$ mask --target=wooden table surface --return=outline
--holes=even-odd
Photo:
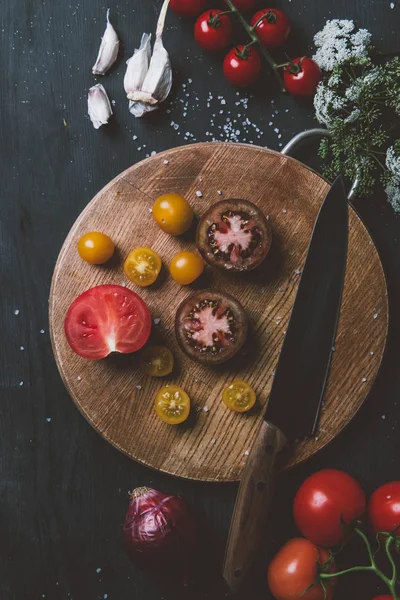
[[[123,57],[103,82],[115,103],[112,125],[95,132],[86,115],[86,90],[95,83],[91,70],[103,31],[106,5],[99,1],[3,0],[0,18],[1,177],[0,224],[1,337],[0,354],[0,600],[46,599],[53,600],[176,600],[182,593],[130,565],[122,549],[120,529],[128,501],[128,491],[142,484],[184,495],[193,505],[202,524],[205,559],[201,586],[182,596],[195,600],[225,598],[225,589],[214,579],[220,565],[236,491],[236,485],[198,484],[162,475],[134,463],[106,443],[82,418],[63,386],[52,355],[48,327],[48,299],[51,276],[60,247],[73,222],[94,194],[116,175],[149,154],[186,143],[216,139],[251,142],[277,149],[298,131],[314,125],[312,106],[279,93],[270,74],[249,94],[234,91],[221,75],[221,57],[204,55],[192,39],[191,24],[169,15],[165,40],[175,72],[174,86],[169,102],[146,120],[136,120],[128,113],[122,85],[125,61],[144,31],[153,31],[162,0],[110,0],[111,17],[125,45]],[[341,467],[358,477],[368,493],[384,481],[400,478],[398,459],[400,453],[399,416],[400,271],[399,220],[381,196],[356,200],[356,206],[378,245],[387,276],[392,310],[388,350],[381,373],[361,413],[335,442],[306,464],[282,475],[278,484],[274,524],[271,530],[270,554],[296,532],[291,515],[291,504],[296,488],[308,474],[322,467]],[[375,43],[385,51],[400,49],[400,1],[383,0],[280,0],[278,4],[292,19],[294,32],[288,49],[293,56],[311,51],[313,34],[322,27],[327,18],[353,18],[373,33]],[[341,582],[340,600],[353,599],[356,584],[358,598],[372,598],[377,580],[360,577]],[[264,556],[242,598],[269,599],[264,573],[267,560]],[[239,119],[235,128],[228,119]]]

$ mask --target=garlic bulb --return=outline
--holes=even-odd
[[[129,61],[124,83],[129,103],[129,110],[135,117],[142,117],[146,112],[150,112],[158,108],[160,104],[168,97],[172,86],[172,70],[169,55],[163,44],[162,37],[169,0],[165,0],[158,20],[155,43],[150,61],[150,36],[144,33],[140,47]]]
[[[105,90],[102,84],[98,84],[90,88],[88,95],[88,113],[95,129],[99,129],[103,125],[107,124],[110,117],[113,113],[109,99]]]
[[[95,64],[92,69],[92,73],[96,75],[104,75],[116,61],[118,55],[120,42],[116,32],[109,19],[110,9],[107,10],[107,25],[101,43],[97,59]]]

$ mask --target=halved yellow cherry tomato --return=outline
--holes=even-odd
[[[256,400],[256,394],[249,384],[241,380],[236,380],[227,387],[223,392],[222,398],[227,407],[235,411],[240,413],[249,411],[255,404]]]
[[[161,259],[157,253],[150,248],[140,247],[131,251],[124,264],[124,271],[127,277],[134,283],[142,287],[149,286],[155,282],[160,272],[162,265]]]
[[[204,262],[200,255],[194,252],[188,251],[183,251],[174,256],[170,264],[170,273],[173,279],[178,283],[182,285],[187,285],[193,282],[203,273],[204,267]]]
[[[190,399],[186,392],[180,387],[173,385],[169,385],[162,388],[157,394],[155,401],[155,410],[158,417],[168,424],[174,425],[182,423],[188,418],[190,411]]]
[[[113,242],[110,237],[103,233],[99,232],[89,232],[80,238],[78,245],[78,252],[81,258],[88,263],[97,265],[106,263],[113,256],[115,248]]]
[[[185,198],[178,194],[170,193],[159,197],[154,203],[152,211],[154,219],[162,230],[167,233],[173,235],[180,235],[186,232],[190,227],[193,221],[194,215],[193,209]]]
[[[144,349],[141,355],[140,365],[142,369],[147,375],[155,377],[162,377],[171,373],[174,365],[174,358],[172,352],[167,347],[161,346],[149,346]]]

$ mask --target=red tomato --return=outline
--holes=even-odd
[[[207,0],[170,0],[169,6],[174,12],[180,16],[185,17],[196,17],[203,11],[204,11],[207,5]]]
[[[329,559],[329,554],[326,550],[318,548],[308,540],[303,538],[295,538],[288,541],[280,550],[270,563],[268,570],[268,584],[272,594],[276,600],[293,600],[297,599],[312,600],[324,600],[324,589],[319,582],[306,593],[307,588],[317,579],[317,564],[322,565]],[[331,600],[333,596],[333,589],[334,581],[330,579],[326,582],[327,600]],[[333,560],[328,571],[332,573],[336,571],[336,566]]]
[[[228,15],[220,14],[224,11],[217,9],[213,9],[202,14],[196,21],[194,29],[194,36],[196,41],[204,50],[211,51],[220,51],[227,47],[231,41],[233,29],[231,20]]]
[[[312,96],[315,94],[318,84],[322,78],[322,74],[320,69],[316,62],[307,57],[299,57],[290,62],[292,63],[284,68],[284,80],[285,86],[288,92],[295,96],[306,97]]]
[[[223,69],[225,77],[234,85],[240,87],[245,87],[250,85],[256,81],[261,72],[261,59],[257,50],[253,47],[249,47],[245,50],[245,45],[239,45],[229,51],[224,60]]]
[[[263,44],[267,48],[276,48],[281,46],[286,40],[290,32],[290,23],[288,18],[285,13],[277,9],[272,9],[266,8],[255,13],[250,22],[251,25]]]
[[[400,481],[395,481],[383,485],[374,491],[369,501],[368,512],[369,520],[371,529],[374,534],[381,532],[386,532],[390,533],[395,531],[400,524]],[[400,537],[400,528],[397,535]]]
[[[232,0],[233,3],[235,7],[241,11],[246,12],[253,10],[256,6],[257,0]]]
[[[73,351],[83,358],[95,360],[104,358],[113,352],[127,354],[139,350],[148,340],[151,328],[151,315],[144,301],[134,292],[124,287],[116,285],[101,285],[88,290],[75,299],[68,310],[65,321],[65,332],[67,340]]]
[[[366,506],[366,498],[364,492],[358,482],[345,472],[333,469],[324,469],[307,478],[299,489],[295,497],[293,509],[295,521],[302,534],[318,546],[331,547],[342,544],[346,533],[341,524],[341,519],[350,524],[363,516]]]

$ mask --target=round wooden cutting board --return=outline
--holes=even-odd
[[[314,172],[295,160],[269,150],[241,144],[205,143],[170,150],[135,165],[108,184],[88,205],[76,221],[64,243],[55,268],[50,295],[50,325],[54,352],[61,375],[70,394],[84,416],[102,436],[130,457],[150,467],[181,477],[207,481],[238,481],[265,407],[317,212],[330,185]],[[145,245],[156,249],[166,266],[177,251],[194,247],[193,236],[171,237],[162,232],[153,221],[151,207],[157,196],[169,192],[185,195],[199,215],[221,198],[240,197],[254,201],[268,215],[274,231],[273,247],[267,261],[255,272],[243,276],[219,272],[208,267],[198,287],[211,287],[229,292],[241,301],[250,316],[252,340],[239,358],[219,367],[209,368],[193,363],[182,354],[177,345],[173,329],[176,308],[194,287],[181,287],[168,276],[166,267],[155,287],[140,289],[127,281],[123,273],[123,260],[132,248]],[[305,460],[331,441],[358,411],[370,390],[378,371],[384,351],[388,326],[387,287],[378,253],[366,229],[355,211],[350,209],[348,265],[337,340],[317,436],[297,445],[290,465]],[[175,373],[167,380],[184,387],[192,399],[193,409],[189,421],[181,426],[169,426],[159,420],[153,410],[154,396],[164,381],[144,376],[138,366],[138,356],[113,356],[99,362],[87,361],[74,354],[66,342],[63,326],[68,307],[79,294],[91,287],[106,283],[126,285],[140,294],[148,304],[154,320],[152,339],[173,349],[176,361]],[[79,258],[76,246],[81,234],[94,230],[106,232],[116,243],[118,254],[106,267],[91,266]],[[232,413],[220,400],[225,385],[238,378],[245,379],[255,388],[258,399],[258,408],[247,415]]]

